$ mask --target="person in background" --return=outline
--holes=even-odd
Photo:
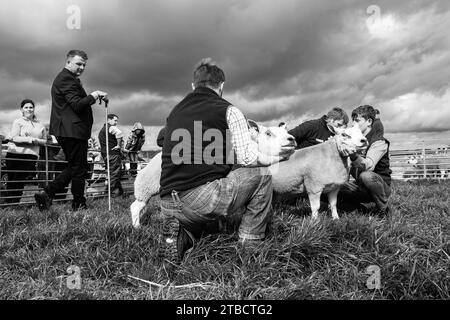
[[[29,99],[25,99],[21,103],[20,109],[23,116],[17,119],[13,122],[10,134],[10,140],[6,157],[6,168],[8,172],[8,180],[6,188],[7,190],[6,194],[7,196],[6,203],[19,203],[23,193],[24,181],[31,175],[36,174],[36,166],[39,154],[39,146],[45,145],[47,141],[47,136],[45,128],[37,119],[35,112],[35,105],[33,101]]]
[[[89,151],[95,151],[100,150],[100,147],[95,138],[96,137],[91,137],[90,139],[89,137],[88,143],[88,147]]]
[[[135,177],[137,173],[138,159],[138,154],[145,142],[145,130],[143,126],[140,122],[136,122],[133,126],[132,130],[129,136],[125,147],[125,151],[128,152],[128,156],[130,163],[130,172],[131,176]]]
[[[0,135],[0,139],[2,144],[6,144],[9,143],[9,139],[5,136],[4,135]]]
[[[87,182],[89,187],[93,182],[92,178],[94,174],[95,162],[100,162],[101,158],[100,147],[95,138],[96,137],[91,137],[88,141],[88,152],[87,156],[88,162],[88,180]]]
[[[122,169],[122,161],[123,157],[121,145],[123,144],[123,133],[117,126],[118,120],[118,116],[114,114],[108,114],[107,118],[108,122],[103,126],[98,135],[102,156],[105,160],[105,164],[108,163],[110,178],[110,184],[109,186],[113,197],[118,197],[124,193],[121,183]],[[106,136],[107,126],[108,128],[108,147],[106,144]],[[109,160],[107,156],[106,148],[108,148]]]
[[[345,111],[340,108],[334,108],[325,115],[318,119],[310,120],[302,123],[296,127],[288,131],[296,139],[297,149],[300,149],[312,146],[323,142],[329,139],[330,137],[335,135],[335,128],[339,128],[344,127],[348,124],[349,118]]]
[[[49,134],[49,126],[45,124],[45,128],[47,136],[47,142],[46,146],[40,146],[39,151],[39,160],[37,165],[38,173],[39,187],[44,188],[47,184],[48,181],[54,180],[58,173],[62,171],[66,168],[67,164],[59,161],[65,161],[64,153],[58,143],[55,136]],[[64,188],[60,190],[55,195],[54,199],[65,199],[67,191],[68,190]]]

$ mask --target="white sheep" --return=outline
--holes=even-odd
[[[134,184],[134,195],[136,200],[130,205],[132,224],[137,229],[140,225],[140,218],[146,205],[152,196],[158,194],[160,187],[161,165],[161,151],[151,159],[151,160],[144,169],[140,170],[137,175]],[[277,127],[264,127],[251,120],[248,120],[249,128],[252,139],[257,142],[259,151],[260,153],[268,155],[277,155],[281,152],[281,147],[295,143],[295,139],[289,134],[287,132],[286,124],[282,123]]]
[[[313,220],[317,218],[320,205],[320,197],[322,193],[327,193],[333,219],[339,219],[336,206],[337,200],[337,195],[341,186],[349,180],[349,170],[348,157],[341,154],[338,149],[338,146],[351,146],[357,149],[362,149],[367,147],[367,140],[357,126],[344,129],[340,129],[338,134],[323,143],[313,146],[298,150],[286,161],[278,163],[269,167],[269,170],[272,175],[273,190],[278,193],[299,194],[307,192],[311,207]]]

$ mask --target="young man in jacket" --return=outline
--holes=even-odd
[[[109,168],[110,180],[110,186],[112,197],[121,196],[124,192],[121,182],[122,172],[122,163],[123,155],[122,153],[123,137],[122,131],[117,127],[118,121],[118,116],[114,114],[107,114],[108,123],[103,126],[98,135],[98,139],[99,139],[102,157]],[[106,125],[108,128],[108,146],[106,143]],[[107,156],[107,149],[108,147],[109,160]]]
[[[297,149],[301,149],[315,145],[325,141],[330,137],[335,135],[335,128],[345,127],[349,120],[348,116],[344,110],[340,108],[334,108],[325,115],[318,119],[310,120],[302,123],[288,132],[296,139]]]
[[[67,55],[65,68],[57,75],[52,85],[51,91],[52,103],[49,134],[54,135],[64,152],[67,162],[67,168],[63,171],[41,192],[35,194],[35,200],[40,210],[46,210],[50,208],[52,200],[57,192],[65,188],[71,183],[71,191],[73,196],[72,209],[75,211],[79,209],[86,209],[86,198],[84,197],[85,181],[88,169],[87,157],[88,141],[91,135],[93,119],[91,106],[98,100],[107,99],[107,93],[97,90],[87,95],[81,83],[79,77],[84,73],[88,58],[86,53],[81,50],[70,50]]]
[[[350,172],[356,181],[348,181],[341,189],[338,196],[338,204],[341,208],[349,210],[358,209],[365,211],[370,207],[370,203],[374,203],[376,207],[376,214],[381,217],[388,215],[389,211],[388,200],[391,193],[391,172],[389,158],[389,148],[390,142],[384,138],[383,132],[380,129],[374,130],[373,126],[376,116],[376,111],[371,105],[364,105],[358,107],[352,111],[352,121],[357,125],[368,140],[369,146],[362,155],[355,153],[350,154],[351,166]]]

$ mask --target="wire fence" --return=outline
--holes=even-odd
[[[20,204],[35,204],[34,194],[40,191],[61,172],[66,168],[67,163],[59,145],[50,144],[40,147],[39,159],[24,159],[18,155],[10,154],[7,155],[7,146],[2,144],[2,151],[0,154],[0,159],[1,163],[0,170],[1,181],[0,186],[0,207],[3,207]],[[88,149],[88,164],[89,168],[87,174],[85,194],[86,198],[99,198],[108,196],[107,189],[107,179],[105,162],[99,150],[93,149]],[[121,182],[125,195],[134,193],[134,178],[138,171],[141,170],[156,152],[152,151],[140,151],[136,157],[137,161],[130,161],[127,156],[122,162],[122,173]],[[68,187],[56,193],[53,201],[57,202],[70,200],[74,199]]]
[[[439,180],[446,179],[450,179],[450,145],[446,145],[442,143],[438,143],[439,139],[429,139],[411,142],[414,144],[407,147],[409,148],[395,149],[390,151],[390,166],[392,170],[392,178],[401,180],[422,179],[435,179]]]
[[[17,158],[10,156],[6,158],[6,145],[2,145],[0,156],[1,165],[0,170],[1,181],[0,186],[0,207],[18,204],[34,204],[34,194],[40,191],[61,172],[65,169],[67,162],[61,159],[60,145],[48,144],[41,147],[38,160]],[[416,141],[413,147],[390,150],[390,164],[392,171],[392,178],[400,180],[423,179],[450,179],[450,146],[437,145],[430,141]],[[88,162],[89,168],[86,181],[85,197],[90,198],[96,198],[107,197],[107,179],[105,162],[99,150],[91,149],[88,152]],[[134,178],[138,171],[142,169],[158,151],[148,150],[138,152],[137,161],[130,161],[126,159],[122,161],[122,176],[121,181],[125,195],[134,193]],[[54,202],[65,201],[73,199],[69,186],[55,195]],[[7,161],[14,161],[22,163],[21,167],[28,167],[28,170],[8,170]]]

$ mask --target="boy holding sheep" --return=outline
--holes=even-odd
[[[369,146],[363,154],[354,153],[350,155],[351,165],[350,173],[356,179],[346,183],[341,189],[338,196],[338,206],[347,210],[356,208],[366,210],[368,208],[362,203],[375,203],[376,209],[376,213],[381,217],[388,215],[389,211],[388,200],[391,193],[391,172],[389,161],[389,141],[384,138],[383,131],[373,127],[376,117],[376,111],[371,105],[362,105],[353,110],[351,115],[353,122],[357,125],[368,140]]]

